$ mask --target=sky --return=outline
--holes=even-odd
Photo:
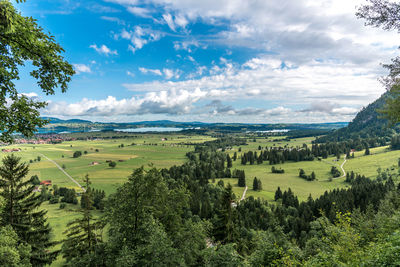
[[[351,121],[360,109],[379,97],[385,90],[378,79],[388,73],[381,65],[397,55],[400,42],[400,34],[364,26],[364,21],[356,18],[355,14],[357,7],[367,2],[358,0],[184,0],[31,0],[16,5],[23,15],[35,18],[45,31],[49,31],[65,50],[63,55],[74,67],[76,72],[66,93],[57,92],[53,97],[43,94],[29,75],[32,66],[28,66],[23,70],[21,80],[15,82],[21,91],[33,98],[47,101],[48,105],[40,114],[64,119],[77,118],[103,122],[131,122],[149,120],[262,123],[305,123]]]

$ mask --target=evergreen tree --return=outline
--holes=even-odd
[[[5,203],[5,207],[1,215],[3,225],[10,225],[16,233],[21,241],[31,246],[32,250],[30,261],[33,266],[43,266],[47,264],[51,264],[53,260],[57,257],[58,251],[49,252],[49,249],[56,244],[50,241],[50,236],[51,228],[47,222],[46,215],[47,211],[39,208],[42,203],[41,195],[33,193],[34,186],[32,183],[34,178],[23,180],[29,171],[28,165],[24,163],[20,163],[21,158],[15,156],[12,154],[5,157],[2,161],[3,165],[0,168],[0,196],[4,198]]]
[[[243,172],[239,172],[238,185],[240,187],[245,187],[246,185],[246,181],[244,173],[244,170]]]
[[[238,235],[235,223],[235,220],[237,216],[236,211],[232,206],[232,204],[235,200],[235,196],[232,189],[232,185],[228,184],[223,193],[221,197],[219,202],[220,208],[217,213],[217,218],[214,224],[214,237],[218,240],[224,243],[222,244],[236,242]]]
[[[235,162],[237,158],[237,152],[234,152],[233,159]]]
[[[62,246],[62,253],[67,262],[67,266],[100,266],[105,265],[100,256],[99,250],[102,245],[102,230],[104,226],[100,220],[94,219],[91,210],[93,206],[93,198],[92,191],[90,187],[91,182],[87,174],[84,181],[86,185],[86,191],[81,197],[82,207],[81,211],[82,216],[72,221],[67,224],[68,229],[64,233],[67,237]]]
[[[365,155],[370,155],[370,150],[368,146],[367,146],[365,150]]]
[[[277,200],[282,198],[282,192],[279,186],[277,190],[276,189],[274,200],[277,201]]]
[[[257,179],[257,185],[258,191],[261,191],[262,189],[262,183],[260,179]]]
[[[226,157],[227,163],[227,168],[231,168],[232,166],[232,160],[229,155],[228,153]]]
[[[256,177],[254,177],[253,182],[253,189],[254,191],[258,191],[259,190],[258,185],[259,187],[258,181]]]
[[[311,181],[313,181],[317,178],[316,177],[314,170],[311,174]]]

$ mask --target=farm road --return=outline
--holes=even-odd
[[[82,192],[86,192],[86,189],[82,186],[73,178],[62,168],[53,160],[44,155],[45,154],[40,153],[38,153],[49,161],[56,165],[64,174],[76,184],[84,191]]]

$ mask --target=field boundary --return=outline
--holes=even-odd
[[[38,153],[49,161],[56,165],[56,167],[62,171],[67,177],[79,187],[84,191],[82,192],[86,192],[86,189],[81,185],[73,178],[62,168],[53,160],[44,155],[45,154],[40,153]]]

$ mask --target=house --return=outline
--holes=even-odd
[[[52,185],[52,181],[50,180],[44,180],[40,182],[40,185],[51,186]]]
[[[90,164],[90,165],[94,166],[95,165],[99,165],[100,163],[95,161]]]

